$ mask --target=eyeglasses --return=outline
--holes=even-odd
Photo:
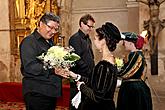
[[[89,26],[91,25],[85,24],[90,28],[94,28],[94,26]]]
[[[59,27],[57,28],[54,27],[47,24],[45,24],[48,28],[57,32],[59,31]]]

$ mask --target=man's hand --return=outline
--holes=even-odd
[[[69,72],[69,76],[73,78],[74,80],[77,79],[77,74],[71,71]]]
[[[69,77],[69,72],[71,72],[67,69],[59,68],[55,68],[55,74],[56,74],[63,77],[68,79]]]

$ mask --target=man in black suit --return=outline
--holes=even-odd
[[[75,34],[70,37],[69,41],[69,45],[73,47],[75,49],[75,53],[79,55],[81,58],[80,60],[76,62],[76,66],[70,69],[73,71],[73,72],[81,75],[86,77],[90,77],[90,75],[93,69],[94,65],[94,57],[92,49],[92,44],[91,40],[89,36],[89,33],[93,30],[95,21],[93,17],[89,14],[85,14],[87,15],[82,16],[79,21],[79,30]],[[76,86],[74,82],[71,82],[70,85],[71,89],[70,87],[71,96],[70,98],[72,99],[78,91],[77,90]],[[76,109],[72,106],[69,108],[72,110]]]
[[[43,66],[44,66],[41,60],[37,59],[37,56],[41,55],[42,53],[47,51],[54,44],[52,40],[52,38],[57,32],[58,34],[59,26],[59,17],[55,15],[52,13],[46,12],[41,18],[38,26],[34,31],[33,33],[28,36],[24,38],[20,45],[20,50],[21,68],[21,72],[23,76],[22,84],[23,86],[23,94],[26,107],[26,110],[55,110],[56,99],[62,95],[62,81],[61,76],[58,76],[65,72],[61,70],[57,71],[59,69],[44,69]]]

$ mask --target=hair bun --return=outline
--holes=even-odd
[[[106,35],[107,34],[108,37],[110,37],[110,39],[115,39],[113,40],[117,43],[120,41],[121,37],[119,29],[113,24],[109,22],[107,22],[103,25],[102,26],[103,31]]]

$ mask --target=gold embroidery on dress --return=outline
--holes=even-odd
[[[139,55],[137,60],[131,69],[123,76],[121,77],[125,79],[126,79],[134,75],[138,70],[142,64],[142,57],[143,56]],[[133,57],[131,61],[132,61],[134,57]],[[135,55],[134,54],[134,56],[135,56]],[[131,64],[131,63],[130,62],[130,64]]]

